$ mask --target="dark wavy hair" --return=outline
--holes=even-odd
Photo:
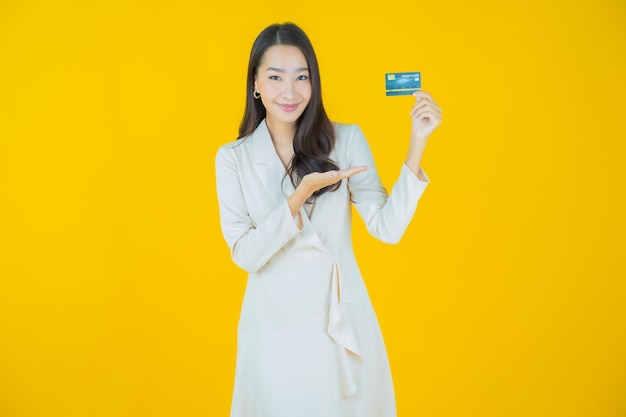
[[[255,76],[264,54],[267,49],[275,45],[288,45],[298,47],[308,63],[312,94],[307,107],[296,123],[296,131],[293,141],[294,154],[287,168],[287,174],[295,188],[299,184],[304,176],[313,172],[325,172],[331,170],[337,170],[338,166],[328,157],[335,144],[335,130],[325,111],[322,101],[319,68],[316,56],[312,45],[308,37],[301,28],[292,23],[288,22],[283,24],[273,24],[264,29],[257,37],[252,47],[249,60],[247,78],[245,111],[239,130],[239,139],[251,135],[266,116],[266,110],[261,101],[253,98]],[[316,191],[311,197],[311,201],[328,191],[334,191],[339,188],[340,182]]]

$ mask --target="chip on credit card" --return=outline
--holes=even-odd
[[[398,73],[389,73],[385,74],[386,82],[386,96],[410,95],[421,88],[421,79],[420,72],[402,72]]]

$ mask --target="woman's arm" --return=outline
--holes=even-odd
[[[415,93],[416,103],[411,111],[412,121],[412,128],[407,158],[401,168],[399,177],[389,195],[383,186],[375,166],[370,148],[359,127],[355,125],[351,126],[348,134],[347,149],[347,163],[351,165],[367,164],[373,167],[370,171],[350,179],[348,184],[352,200],[357,210],[363,219],[370,234],[387,243],[398,243],[414,214],[418,201],[430,181],[420,166],[421,160],[426,143],[428,137],[439,124],[441,119],[441,112],[428,93],[420,91]]]
[[[255,225],[250,217],[244,197],[236,162],[232,150],[226,147],[221,147],[218,151],[216,157],[216,170],[217,190],[222,233],[230,249],[232,259],[240,267],[249,272],[255,272],[262,268],[276,252],[300,232],[295,222],[289,206],[287,200],[282,203],[263,221]]]
[[[303,204],[315,191],[356,174],[365,171],[368,167],[352,167],[336,171],[330,171],[322,173],[312,173],[305,176],[292,195],[282,202],[266,219],[255,225],[250,217],[247,205],[240,182],[240,177],[232,150],[222,146],[218,151],[216,157],[216,170],[217,188],[221,228],[225,239],[230,249],[233,261],[240,267],[249,272],[255,272],[262,268],[279,250],[299,233],[303,226],[300,215]]]
[[[412,127],[408,154],[405,163],[414,174],[422,181],[426,181],[426,178],[421,174],[420,165],[424,149],[428,138],[433,131],[441,122],[442,115],[440,107],[435,103],[430,94],[424,91],[417,91],[412,94],[417,99],[410,113],[412,118]]]

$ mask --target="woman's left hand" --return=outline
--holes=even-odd
[[[412,118],[412,124],[411,139],[416,140],[425,141],[435,128],[440,125],[442,116],[440,107],[434,101],[430,94],[422,90],[418,90],[412,94],[416,98],[416,102],[410,113]]]

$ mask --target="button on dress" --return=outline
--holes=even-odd
[[[249,273],[239,321],[235,379],[230,417],[395,417],[396,411],[392,378],[381,331],[352,249],[352,204],[363,219],[369,232],[386,243],[398,242],[412,218],[418,202],[430,180],[420,181],[404,163],[389,195],[382,185],[368,145],[358,125],[334,123],[337,141],[330,157],[340,168],[369,165],[370,169],[342,181],[339,190],[321,195],[312,207],[303,207],[300,212],[304,226],[300,231],[290,212],[286,199],[294,190],[271,139],[264,119],[251,136],[220,146],[216,156],[216,170],[221,229],[235,263]]]

